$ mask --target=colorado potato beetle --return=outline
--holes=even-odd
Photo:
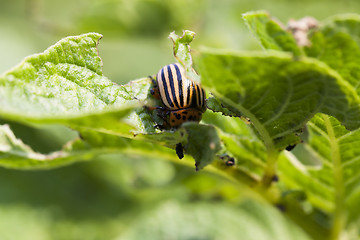
[[[165,66],[161,68],[156,76],[156,80],[152,79],[154,86],[150,93],[156,98],[160,99],[164,107],[156,107],[160,117],[164,120],[164,128],[176,128],[186,121],[191,121],[200,122],[203,113],[206,109],[206,105],[205,101],[206,97],[204,89],[197,83],[187,78],[186,77],[184,68],[179,63],[173,63]]]

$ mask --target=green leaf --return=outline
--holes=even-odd
[[[163,145],[174,149],[177,143],[182,143],[186,153],[195,157],[197,169],[200,169],[212,162],[215,158],[215,154],[219,149],[219,140],[213,127],[194,123],[188,123],[183,127],[175,131],[165,131],[161,133],[153,134],[147,134],[134,138],[137,140],[116,136],[115,132],[110,132],[100,128],[94,130],[88,127],[77,127],[81,135],[81,139],[77,139],[66,144],[62,150],[54,152],[50,154],[43,154],[35,152],[28,146],[24,144],[21,140],[16,138],[10,129],[7,125],[0,125],[0,166],[18,169],[47,169],[67,165],[75,162],[92,160],[102,155],[111,154],[117,154],[121,156],[141,156],[145,157],[156,154],[157,159],[164,159],[180,163],[174,151],[158,145]],[[110,117],[103,114],[102,117]],[[111,117],[104,121],[106,123]],[[187,160],[185,163],[190,164]],[[152,144],[157,143],[157,145]]]
[[[146,98],[150,84],[149,80],[138,81],[124,86],[117,85],[102,75],[102,63],[97,51],[97,45],[101,35],[93,33],[64,38],[42,53],[27,57],[20,65],[0,76],[0,117],[26,123],[60,123],[75,128],[84,127],[114,132],[120,134],[129,135],[129,124],[119,120],[129,114],[131,110],[140,105],[140,101]]]
[[[241,115],[237,115],[237,113],[231,111],[231,110],[224,107],[219,100],[214,97],[209,97],[206,101],[207,108],[214,112],[221,112],[224,116],[237,117],[241,117]]]
[[[346,225],[359,219],[360,212],[357,206],[360,200],[360,186],[359,182],[360,176],[360,134],[359,129],[351,131],[345,129],[335,118],[322,114],[318,114],[308,123],[309,137],[305,144],[305,155],[297,157],[289,153],[279,162],[280,178],[289,188],[301,190],[305,192],[309,201],[316,207],[333,215],[333,225],[332,230],[334,236],[338,236]],[[306,165],[302,164],[303,158],[313,161],[313,165]]]
[[[294,136],[315,113],[321,111],[335,115],[349,128],[355,128],[360,125],[357,120],[359,116],[359,99],[351,88],[343,79],[320,62],[307,58],[299,60],[293,60],[289,55],[281,53],[244,53],[218,52],[207,50],[202,53],[199,63],[203,84],[210,91],[221,100],[224,105],[234,111],[249,118],[251,123],[267,146],[276,144],[277,148],[284,149],[287,145],[296,144],[298,140]]]
[[[139,135],[135,135],[137,139],[145,140],[156,143],[175,149],[176,145],[180,143],[186,144],[188,140],[188,135],[185,129],[184,128],[180,128],[176,130],[163,131],[158,133],[140,133]]]
[[[13,168],[24,169],[47,168],[52,167],[50,166],[64,165],[72,161],[73,161],[66,152],[55,152],[51,154],[47,155],[35,152],[27,145],[24,144],[21,140],[16,138],[12,131],[10,129],[8,125],[0,125],[0,165],[4,167]]]
[[[360,56],[360,43],[359,39],[360,25],[360,15],[356,14],[343,14],[334,16],[320,24],[321,27],[315,30],[309,32],[311,43],[309,47],[305,47],[305,51],[308,56],[318,59],[325,63],[334,70],[346,81],[352,86],[359,96],[358,84],[360,77],[360,65],[357,63]],[[268,23],[272,21],[270,16],[268,13],[260,11],[261,12],[252,12],[244,14],[244,18],[248,25],[250,30],[259,38],[262,44],[265,49],[273,49],[287,51],[288,45],[285,41],[281,42],[276,40],[277,36],[269,33],[269,31],[265,30]],[[287,34],[293,39],[294,39],[289,32]],[[278,45],[274,43],[275,41]]]
[[[115,87],[113,83],[102,77],[101,64],[101,60],[97,53],[97,42],[102,36],[94,33],[75,37],[70,37],[63,39],[42,53],[27,57],[16,67],[2,75],[0,79],[1,89],[0,95],[3,103],[1,106],[2,112],[12,112],[19,115],[27,115],[35,117],[56,117],[68,114],[88,111],[94,109],[102,109],[110,102],[116,100],[102,95],[107,91]]]
[[[258,181],[259,181],[264,173],[264,170],[266,166],[266,162],[267,158],[266,154],[266,150],[262,142],[257,139],[247,136],[237,136],[226,134],[221,134],[220,137],[224,145],[225,145],[226,151],[236,158],[236,167],[241,169],[245,173]]]
[[[66,165],[80,161],[88,161],[96,158],[101,155],[112,154],[118,154],[124,156],[147,156],[156,153],[157,157],[161,159],[174,160],[175,156],[172,151],[169,150],[160,146],[154,146],[153,144],[142,141],[138,141],[113,135],[91,130],[84,128],[81,131],[81,135],[82,139],[76,139],[66,144],[62,150],[54,152],[50,154],[43,154],[33,151],[29,146],[25,144],[13,134],[8,125],[0,125],[0,166],[18,169],[47,169]]]
[[[239,53],[224,51],[204,50],[198,60],[203,85],[218,98],[225,107],[236,113],[249,119],[258,136],[263,142],[266,148],[267,156],[265,172],[263,176],[263,183],[268,187],[275,174],[275,167],[279,151],[284,149],[289,145],[300,143],[299,135],[306,123],[318,112],[323,112],[335,116],[346,126],[350,129],[359,128],[360,107],[360,100],[352,87],[337,74],[324,64],[314,59],[303,57],[295,60],[288,54],[279,52],[265,53],[251,53],[247,52]]]
[[[181,144],[183,149],[185,153],[191,155],[195,160],[196,171],[203,168],[214,161],[216,153],[220,150],[220,140],[216,131],[214,127],[209,125],[205,125],[192,122],[188,122],[183,124],[178,130],[162,131],[161,133],[145,134],[140,134],[139,138],[163,145],[173,149],[175,149],[177,144]]]
[[[188,30],[184,30],[182,36],[179,36],[175,34],[175,32],[170,33],[169,38],[172,40],[173,44],[173,48],[174,56],[183,66],[184,67],[187,78],[192,80],[196,82],[200,82],[200,79],[193,68],[192,63],[193,65],[190,47],[190,43],[191,43],[195,36],[194,32]]]
[[[356,91],[359,96],[360,92],[358,87],[360,76],[360,64],[358,60],[360,57],[360,15],[352,14],[345,14],[333,17],[324,23],[320,29],[312,34],[310,39],[312,44],[311,46],[305,49],[307,55],[318,59],[324,62],[339,73]]]
[[[305,53],[309,56],[320,60],[327,64],[339,74],[354,87],[358,94],[360,93],[357,87],[360,77],[360,65],[357,63],[360,56],[360,42],[359,38],[360,26],[360,15],[356,14],[344,14],[334,16],[320,24],[320,28],[309,32],[311,45],[305,48]],[[266,49],[272,49],[293,52],[296,56],[298,55],[299,47],[295,51],[296,42],[290,33],[282,29],[283,33],[272,33],[268,26],[269,24],[274,25],[276,24],[268,13],[262,11],[258,12],[252,12],[244,14],[244,18],[249,28],[261,42],[262,46]],[[279,39],[288,39],[288,41],[277,40],[284,35],[288,36]],[[276,28],[281,28],[279,23]]]
[[[261,11],[254,12],[250,12],[243,14],[243,18],[245,22],[250,30],[259,41],[263,48],[266,49],[280,50],[290,52],[297,56],[303,55],[302,49],[300,49],[291,33],[285,30],[281,23],[277,20],[270,16],[269,12]]]
[[[182,204],[172,201],[168,201],[156,208],[155,210],[147,212],[139,217],[136,221],[129,225],[129,229],[120,235],[117,239],[124,239],[128,240],[137,239],[182,239],[186,240],[195,239],[223,239],[270,240],[274,239],[281,240],[290,239],[295,240],[306,239],[310,239],[304,232],[290,221],[286,220],[279,212],[264,204],[248,201],[244,202],[237,208],[222,204],[207,204],[203,203],[189,204]]]
[[[215,161],[214,166],[241,182],[251,185],[260,181],[262,175],[263,175],[266,164],[266,150],[263,143],[256,135],[248,122],[242,120],[236,117],[225,117],[218,113],[208,111],[204,114],[203,121],[208,124],[211,124],[217,127],[217,132],[222,144],[222,150],[219,151],[219,160]],[[229,157],[235,158],[235,166],[227,166],[226,163]]]
[[[201,169],[212,162],[215,158],[215,154],[220,150],[220,140],[214,127],[210,125],[205,125],[189,122],[182,125],[182,126],[186,131],[188,135],[188,143],[184,146],[186,153],[187,153],[194,157],[195,161],[196,171]]]

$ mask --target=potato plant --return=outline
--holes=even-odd
[[[160,104],[149,93],[153,82],[146,76],[123,85],[115,84],[103,74],[101,61],[97,48],[102,35],[94,32],[65,38],[41,53],[27,57],[17,66],[0,76],[0,117],[4,120],[30,125],[59,124],[75,130],[78,137],[67,143],[58,151],[46,154],[36,152],[14,135],[9,124],[0,125],[0,166],[21,170],[50,169],[81,161],[91,160],[107,154],[117,154],[121,156],[139,156],[145,158],[150,155],[159,159],[185,164],[199,171],[208,171],[238,184],[239,188],[248,189],[246,194],[252,200],[241,205],[237,211],[229,213],[237,216],[228,225],[237,229],[245,239],[358,239],[360,235],[360,132],[360,60],[360,16],[352,14],[335,16],[323,22],[317,22],[310,18],[290,24],[286,27],[265,11],[243,13],[243,18],[251,32],[263,47],[263,51],[234,51],[230,49],[220,49],[200,48],[192,57],[190,49],[195,33],[186,30],[181,37],[172,32],[169,37],[173,42],[174,61],[183,65],[190,79],[201,82],[208,95],[207,104],[208,109],[200,123],[188,122],[177,129],[159,130],[154,126],[161,121],[154,112],[148,111],[144,106]],[[224,231],[205,224],[199,230],[203,236],[225,237]],[[123,239],[139,239],[151,219],[144,220]],[[212,207],[201,205],[196,211],[210,212],[221,216],[229,210],[221,209],[208,210]],[[185,159],[179,160],[174,150],[180,142],[184,147]],[[185,209],[173,209],[180,214],[197,214]],[[173,233],[181,239],[185,238],[180,230]]]

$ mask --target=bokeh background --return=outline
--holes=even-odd
[[[136,157],[122,158],[112,154],[90,162],[84,162],[61,168],[47,171],[18,171],[0,168],[0,239],[151,239],[150,236],[156,236],[153,231],[159,231],[163,239],[174,239],[171,234],[177,231],[187,232],[182,239],[196,239],[192,233],[215,223],[215,216],[227,219],[235,209],[246,190],[226,179],[205,171],[195,173],[194,169],[184,165],[157,160],[150,156],[146,159]],[[300,1],[286,0],[195,0],[67,0],[57,1],[35,0],[0,0],[0,74],[19,63],[25,56],[43,51],[63,37],[89,32],[99,32],[104,36],[100,43],[99,50],[103,63],[104,74],[114,82],[120,83],[154,74],[164,65],[173,62],[171,41],[167,37],[170,32],[175,30],[179,35],[183,29],[195,31],[196,37],[192,45],[194,51],[202,46],[243,50],[260,50],[258,44],[245,27],[241,14],[248,11],[265,9],[282,21],[309,16],[322,20],[334,14],[360,11],[360,0],[304,0]],[[7,121],[17,136],[37,151],[44,153],[59,150],[64,143],[76,136],[73,131],[59,126],[31,127]],[[214,214],[213,219],[207,215],[214,206],[221,206],[221,214]],[[227,228],[222,231],[236,232],[236,226],[226,222]],[[189,224],[188,215],[195,216],[198,225]],[[204,230],[203,239],[213,239],[206,235]],[[217,219],[216,225],[223,219]]]

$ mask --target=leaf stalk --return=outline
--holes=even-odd
[[[334,177],[335,195],[335,209],[333,217],[333,225],[331,235],[332,240],[340,239],[340,236],[346,224],[345,204],[344,182],[341,163],[341,159],[339,145],[332,125],[329,116],[323,114],[324,122],[328,132],[330,145],[331,149],[331,154],[334,167],[333,170]]]

